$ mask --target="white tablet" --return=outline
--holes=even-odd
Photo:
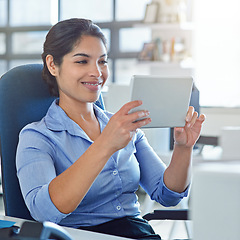
[[[177,127],[183,127],[185,124],[185,120],[189,105],[192,88],[193,80],[191,77],[164,77],[148,75],[134,75],[131,80],[131,101],[136,100],[142,100],[143,104],[138,107],[133,109],[131,112],[134,112],[140,110],[148,110],[150,113],[150,117],[152,120],[152,122],[145,126],[145,128],[154,128]]]

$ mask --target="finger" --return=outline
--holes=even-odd
[[[129,118],[128,116],[128,121],[133,122],[138,121],[140,120],[148,117],[150,113],[148,112],[150,111],[144,110],[140,111],[139,111],[132,113],[128,114]]]
[[[188,122],[186,122],[188,128],[191,128],[195,123],[198,117],[198,113],[196,112],[194,112],[190,121]]]
[[[201,124],[205,121],[206,117],[205,114],[201,114],[196,120],[196,122],[200,123]]]
[[[136,100],[134,101],[129,102],[125,104],[124,104],[118,112],[120,112],[124,114],[128,114],[130,110],[139,106],[142,105],[142,101],[140,100]]]
[[[198,119],[198,122],[199,120],[202,124],[206,119],[206,115],[205,114],[201,114]]]
[[[185,117],[186,122],[190,122],[193,116],[195,110],[193,106],[189,106],[188,111],[186,115],[186,119]]]
[[[136,131],[136,129],[140,128],[147,125],[148,124],[152,121],[151,118],[145,118],[145,119],[134,122],[130,125],[130,131]]]

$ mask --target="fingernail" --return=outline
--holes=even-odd
[[[149,114],[149,112],[147,111],[143,112],[141,112],[139,113],[139,117],[142,117],[150,115]]]

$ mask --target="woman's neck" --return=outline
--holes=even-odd
[[[67,100],[69,101],[64,100],[64,102],[60,97],[59,101],[59,105],[65,112],[68,116],[70,118],[81,126],[82,121],[83,122],[90,121],[95,121],[96,119],[96,118],[93,107],[93,103],[87,103],[71,100]]]
[[[96,116],[94,112],[93,103],[87,103],[72,101],[74,102],[65,101],[61,101],[61,98],[59,101],[59,105],[65,112],[68,116],[70,118],[79,125],[92,141],[96,141],[94,140],[101,134],[100,125]]]

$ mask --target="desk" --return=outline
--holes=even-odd
[[[65,227],[63,228],[71,235],[74,240],[86,240],[84,239],[93,240],[125,240],[123,239],[129,240],[129,238],[118,237],[104,234],[96,233],[93,232],[76,229]],[[25,220],[18,218],[9,217],[5,216],[0,216],[0,220],[4,220],[16,222],[15,226],[16,225],[20,227]]]

